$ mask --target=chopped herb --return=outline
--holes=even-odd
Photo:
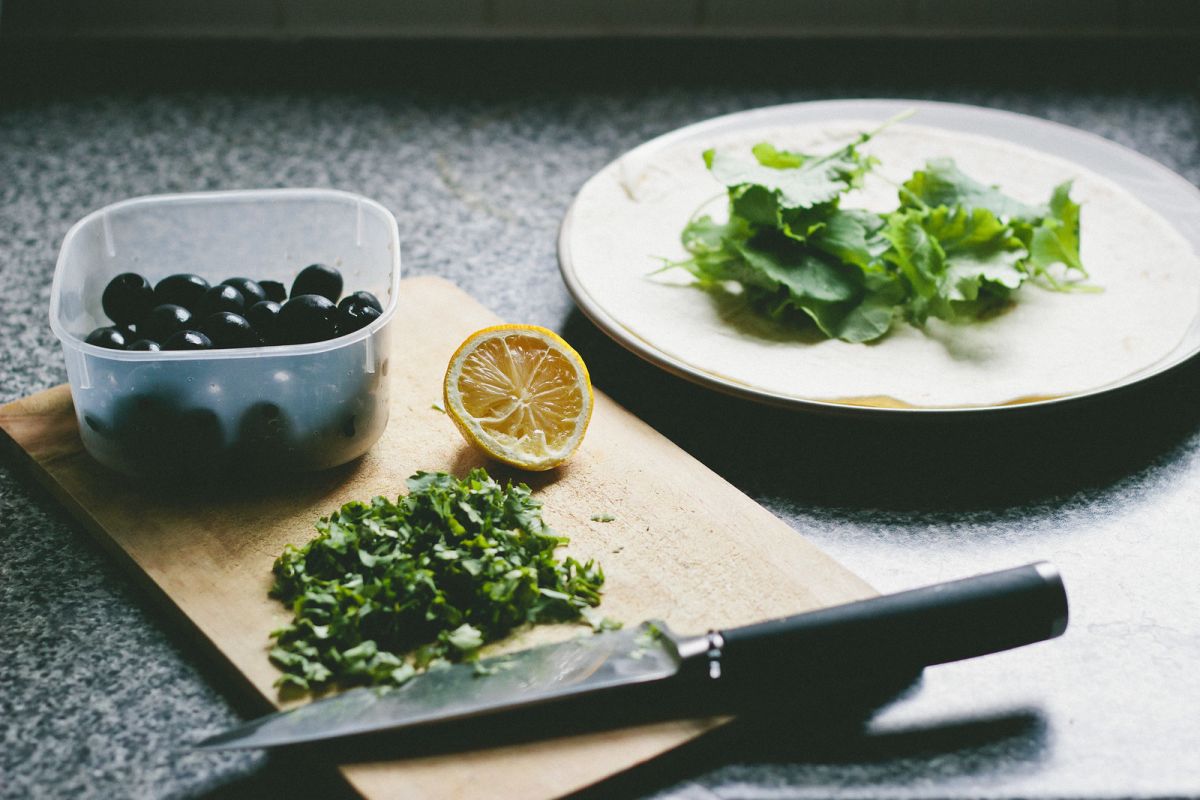
[[[815,326],[827,337],[862,343],[883,337],[898,318],[921,327],[931,316],[949,321],[981,318],[1004,307],[1026,281],[1054,291],[1097,290],[1080,282],[1088,276],[1079,258],[1079,205],[1070,198],[1070,182],[1055,187],[1047,205],[1026,205],[962,173],[951,159],[931,160],[899,187],[899,208],[885,215],[839,206],[844,193],[858,187],[876,161],[857,149],[879,131],[863,134],[845,147],[824,156],[778,150],[765,142],[748,151],[710,150],[704,153],[705,166],[727,189],[730,217],[722,224],[705,215],[689,222],[680,236],[690,258],[665,264],[689,270],[700,289],[726,293],[734,282],[752,309],[779,321]]]
[[[446,413],[444,407],[439,403],[431,403],[431,409],[437,411],[441,413]]]
[[[300,549],[289,544],[275,563],[272,595],[291,607],[294,621],[271,634],[277,641],[269,657],[283,672],[276,685],[308,690],[328,684],[402,684],[420,671],[455,661],[474,660],[483,644],[500,639],[520,625],[577,620],[599,602],[604,576],[599,564],[555,557],[555,550],[568,541],[550,530],[542,520],[541,504],[524,484],[502,486],[478,468],[461,481],[448,474],[419,472],[407,480],[409,494],[394,502],[379,496],[366,503],[353,501],[317,523],[318,536]]]
[[[655,621],[648,621],[643,623],[639,632],[634,641],[635,647],[629,652],[629,657],[635,660],[639,660],[645,657],[656,642],[664,638],[665,634]]]
[[[604,615],[597,608],[587,608],[582,610],[582,616],[584,620],[595,632],[614,631],[622,628],[622,623],[619,621]]]
[[[611,522],[615,520],[615,516],[605,513],[593,515],[591,518],[592,521],[604,523]]]
[[[487,662],[477,660],[472,662],[473,672],[474,676],[481,677],[496,674],[502,671],[512,669],[515,665],[514,661],[506,659],[488,659]]]

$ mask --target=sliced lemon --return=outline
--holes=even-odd
[[[550,469],[566,460],[579,447],[588,426],[593,406],[593,395],[586,365],[576,351],[554,332],[538,326],[509,324],[489,327],[475,332],[462,343],[451,358],[445,376],[443,390],[445,409],[467,441],[496,459],[522,469],[538,471]]]

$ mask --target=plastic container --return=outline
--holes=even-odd
[[[379,204],[357,195],[329,189],[238,191],[149,196],[112,204],[84,217],[66,235],[55,270],[50,307],[51,328],[61,341],[82,441],[88,452],[104,465],[131,475],[217,472],[240,467],[311,471],[340,465],[365,453],[385,430],[388,414],[389,329],[395,312],[400,271],[398,229],[393,215]],[[137,272],[153,283],[172,273],[195,273],[215,284],[232,276],[281,281],[288,289],[298,270],[317,261],[341,270],[346,293],[363,289],[374,293],[385,307],[381,317],[362,330],[331,340],[311,344],[208,351],[129,352],[105,349],[83,342],[92,329],[110,324],[101,307],[102,290],[117,273]]]

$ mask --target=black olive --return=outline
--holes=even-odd
[[[342,335],[353,332],[365,327],[381,316],[380,311],[372,306],[356,302],[346,303],[347,297],[338,307],[338,334]]]
[[[246,306],[241,291],[231,286],[222,284],[211,288],[205,292],[198,305],[196,312],[197,316],[203,318],[218,312],[229,312],[237,314],[243,314]]]
[[[180,411],[174,421],[173,438],[176,460],[174,471],[200,474],[204,467],[212,466],[223,447],[223,439],[220,419],[213,410],[205,408],[193,408]]]
[[[369,306],[382,313],[383,307],[379,300],[372,293],[364,291],[357,291],[342,299],[339,303],[339,309],[351,303],[355,303]]]
[[[158,342],[143,338],[135,341],[128,345],[127,349],[133,351],[159,351],[162,349]]]
[[[231,286],[236,289],[241,293],[245,308],[248,309],[256,303],[267,299],[266,293],[264,289],[258,282],[248,278],[238,277],[223,280],[222,285]]]
[[[332,303],[336,303],[341,294],[343,286],[343,280],[339,271],[324,264],[312,264],[301,271],[297,276],[292,286],[290,297],[295,298],[302,295],[319,295],[326,298]]]
[[[213,345],[211,340],[203,333],[193,330],[182,330],[173,334],[162,343],[162,350],[192,350],[211,349]]]
[[[104,289],[101,302],[105,313],[115,324],[128,325],[138,322],[154,305],[154,293],[149,283],[143,276],[133,273],[122,273],[113,278]]]
[[[154,290],[156,305],[169,304],[183,306],[194,313],[197,309],[201,299],[210,287],[209,282],[200,276],[193,274],[173,274],[159,281]]]
[[[258,346],[262,345],[262,341],[245,317],[229,312],[218,312],[205,318],[200,326],[200,331],[210,339],[213,347],[217,349],[225,349]]]
[[[154,474],[170,465],[173,420],[176,412],[174,398],[165,395],[137,393],[127,396],[115,405],[112,423],[114,437],[118,442],[125,458],[138,463],[139,469],[149,474]]]
[[[288,446],[291,435],[291,426],[287,417],[277,404],[263,401],[253,404],[240,418],[235,446],[241,463],[252,465],[262,465],[276,463],[282,466],[288,455]]]
[[[270,437],[274,437],[288,426],[287,420],[279,406],[270,402],[262,401],[254,404],[245,411],[241,419],[241,427],[244,433],[252,431],[256,434],[263,434]]]
[[[163,342],[176,332],[187,329],[192,321],[193,315],[183,306],[172,304],[163,304],[152,309],[149,313],[138,325],[139,336],[154,341]]]
[[[248,309],[245,316],[252,327],[265,344],[279,344],[277,332],[278,318],[281,308],[280,304],[273,301],[268,300],[257,303]]]
[[[281,282],[275,281],[260,281],[259,284],[266,294],[266,299],[278,303],[283,303],[287,298],[287,289]]]
[[[278,324],[277,333],[281,344],[296,344],[316,342],[333,338],[337,335],[336,322],[336,308],[332,302],[323,296],[311,294],[304,294],[297,296],[295,295],[282,306],[277,319]]]
[[[85,343],[109,349],[124,349],[126,344],[126,339],[121,330],[111,326],[94,329],[86,338]]]

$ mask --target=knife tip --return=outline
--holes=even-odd
[[[194,751],[212,751],[234,749],[239,749],[244,746],[236,741],[241,738],[237,730],[231,730],[208,736],[195,742],[184,745],[186,749]]]

